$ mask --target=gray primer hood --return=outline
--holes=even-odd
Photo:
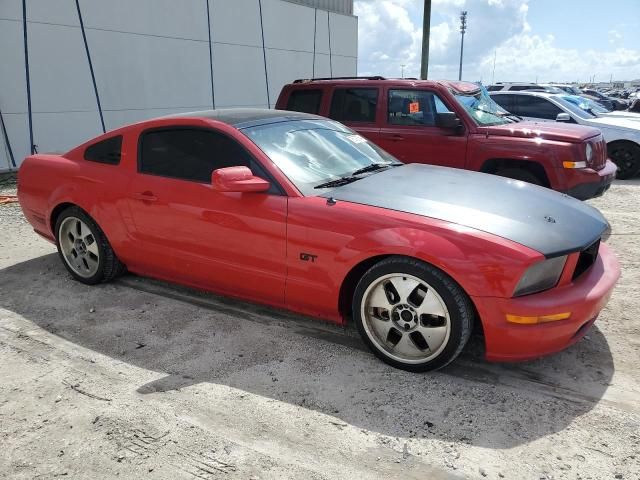
[[[584,249],[600,237],[608,227],[607,221],[598,210],[581,201],[548,189],[522,182],[491,175],[457,169],[416,164],[408,164],[370,175],[355,182],[333,189],[322,196],[350,202],[410,213],[454,223],[490,233],[517,242],[550,257]]]

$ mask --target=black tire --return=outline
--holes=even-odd
[[[519,180],[536,185],[542,186],[543,184],[541,180],[533,173],[525,169],[519,168],[506,168],[495,172],[496,175],[517,180]]]
[[[72,206],[62,211],[56,219],[54,230],[58,252],[62,262],[73,278],[87,285],[93,285],[104,282],[110,281],[126,271],[126,267],[116,256],[104,233],[97,224],[88,214],[78,207]],[[62,250],[60,236],[61,226],[65,220],[74,218],[83,222],[89,229],[92,235],[95,240],[98,251],[97,271],[92,275],[87,277],[79,275],[68,263]]]
[[[625,141],[611,142],[607,147],[608,155],[618,168],[616,175],[617,179],[628,179],[636,176],[640,171],[640,146],[631,142]]]
[[[472,329],[475,311],[471,301],[462,288],[450,277],[440,270],[424,262],[406,257],[394,256],[383,260],[371,267],[362,277],[358,283],[355,291],[352,305],[353,317],[359,332],[363,340],[376,356],[385,362],[397,368],[413,372],[423,372],[442,368],[454,360],[461,352],[469,339]],[[362,312],[365,307],[365,294],[369,290],[383,278],[393,274],[404,274],[418,279],[426,283],[440,298],[445,304],[449,317],[449,336],[441,345],[442,350],[433,358],[429,358],[424,361],[416,360],[409,362],[392,357],[390,353],[374,341],[375,334],[367,332],[367,328]],[[402,302],[398,301],[397,305],[402,308]],[[402,333],[410,336],[414,333]]]

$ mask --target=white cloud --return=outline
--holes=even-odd
[[[496,55],[495,80],[533,81],[537,77],[539,81],[585,81],[593,75],[603,80],[611,75],[617,78],[640,78],[640,50],[619,47],[622,36],[616,29],[609,31],[610,46],[603,45],[600,50],[561,48],[552,36],[538,36],[527,21],[529,0],[433,0],[432,13],[437,12],[437,22],[431,25],[429,74],[430,78],[457,78],[460,46],[459,17],[461,9],[468,10],[468,28],[465,40],[463,78],[491,83],[493,73],[494,51]],[[419,76],[422,32],[422,0],[355,0],[355,13],[359,18],[359,74],[379,74],[392,77],[400,75],[401,65],[405,64],[405,76]]]

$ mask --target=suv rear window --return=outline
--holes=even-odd
[[[322,96],[322,90],[298,90],[290,93],[286,109],[288,110],[313,114],[317,114],[319,113]]]
[[[330,118],[340,121],[357,122],[375,122],[376,111],[378,99],[378,88],[336,88],[333,94],[330,111]]]
[[[121,157],[122,136],[115,136],[96,143],[87,147],[84,153],[84,160],[113,165],[118,165]]]

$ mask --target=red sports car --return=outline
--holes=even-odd
[[[405,165],[342,124],[315,115],[269,110],[241,109],[199,112],[146,121],[111,131],[62,155],[37,154],[26,158],[19,172],[19,197],[25,216],[39,234],[56,244],[62,261],[73,277],[87,285],[111,280],[124,270],[288,309],[341,323],[353,320],[367,345],[383,360],[402,369],[421,371],[443,367],[463,350],[476,318],[482,326],[489,360],[524,360],[558,351],[582,338],[607,302],[620,273],[616,259],[601,239],[609,224],[597,210],[573,198],[523,182],[475,172],[416,164]]]

